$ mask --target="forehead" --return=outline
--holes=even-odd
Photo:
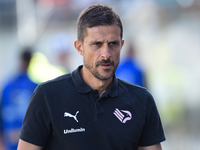
[[[87,34],[86,34],[84,42],[85,40],[94,41],[102,41],[109,40],[107,41],[114,40],[120,40],[121,38],[120,34],[121,32],[120,27],[116,25],[113,25],[109,26],[97,26],[90,28],[85,29],[87,30]]]

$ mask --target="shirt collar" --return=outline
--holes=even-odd
[[[82,93],[87,93],[93,90],[92,89],[92,88],[87,85],[83,80],[80,75],[79,70],[80,72],[80,68],[81,70],[83,66],[82,65],[80,66],[75,70],[72,73],[72,79],[75,85],[77,90]],[[107,96],[107,92],[111,97],[113,97],[117,96],[117,90],[118,80],[114,74],[112,85],[111,83],[111,85],[105,93]]]
[[[83,80],[80,75],[79,70],[82,69],[83,66],[79,66],[77,69],[72,72],[72,79],[78,91],[83,93],[87,93],[91,91],[92,90]]]
[[[112,83],[108,89],[105,93],[106,95],[107,93],[112,97],[116,97],[118,94],[117,90],[118,84],[118,80],[115,75],[114,75]]]

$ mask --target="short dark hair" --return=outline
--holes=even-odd
[[[22,58],[20,59],[28,63],[30,62],[32,55],[32,49],[29,47],[24,47],[20,57]]]
[[[87,34],[87,28],[90,28],[101,25],[104,26],[117,25],[120,27],[121,31],[120,35],[122,40],[123,33],[123,29],[121,21],[119,16],[112,8],[105,5],[97,4],[93,4],[95,5],[92,5],[83,10],[79,16],[77,23],[77,37],[79,41],[83,43],[84,39],[84,38]]]

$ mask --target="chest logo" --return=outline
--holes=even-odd
[[[127,121],[132,119],[132,115],[129,111],[125,110],[120,110],[116,108],[114,112],[113,113],[122,123],[126,123]]]
[[[75,115],[73,115],[67,112],[64,113],[64,117],[70,117],[74,118],[75,121],[78,122],[77,115],[79,112],[78,110]]]

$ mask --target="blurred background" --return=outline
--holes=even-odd
[[[195,150],[200,149],[200,108],[200,17],[200,0],[0,0],[0,96],[2,96],[5,88],[19,72],[20,64],[19,57],[25,47],[31,49],[32,57],[27,72],[29,79],[37,84],[76,69],[78,65],[82,64],[82,58],[73,47],[73,43],[76,39],[76,23],[79,13],[86,7],[91,4],[97,3],[106,4],[115,8],[121,17],[124,29],[124,36],[125,44],[122,51],[121,62],[128,60],[127,55],[132,55],[131,59],[137,64],[137,70],[141,70],[145,80],[143,85],[150,91],[155,99],[163,124],[166,137],[166,141],[162,143],[164,150]],[[4,116],[6,111],[2,111],[3,107],[1,111],[1,116]],[[5,146],[0,149],[6,149]],[[7,114],[6,118],[10,117]]]

